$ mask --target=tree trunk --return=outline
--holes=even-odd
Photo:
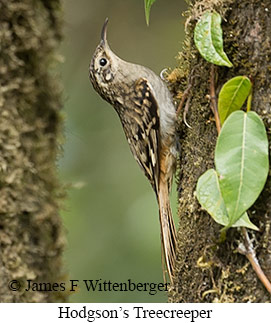
[[[234,68],[216,67],[216,89],[218,93],[224,83],[231,78],[238,75],[247,75],[253,80],[253,93],[252,110],[256,111],[262,118],[270,135],[271,117],[271,16],[271,0],[246,0],[242,1],[222,0],[192,1],[188,14],[187,31],[184,50],[180,55],[180,65],[169,77],[173,90],[180,96],[188,85],[189,74],[193,75],[193,85],[191,96],[190,108],[187,119],[192,128],[181,125],[181,136],[180,169],[178,175],[180,227],[178,233],[178,255],[175,286],[171,291],[168,299],[172,302],[269,302],[271,297],[257,277],[246,257],[237,252],[238,245],[242,240],[241,230],[234,228],[228,230],[226,241],[222,243],[218,243],[221,227],[206,212],[201,209],[194,194],[198,178],[208,169],[214,167],[214,151],[217,135],[209,100],[209,77],[211,64],[206,62],[198,53],[193,42],[193,33],[196,21],[205,9],[213,9],[220,13],[224,19],[222,25],[225,51],[233,64]],[[267,277],[271,280],[271,237],[270,233],[271,217],[271,184],[269,176],[263,192],[249,212],[252,222],[260,228],[259,232],[248,230],[252,238],[259,262]]]
[[[0,302],[52,302],[66,297],[57,292],[25,291],[27,279],[37,282],[58,282],[61,274],[61,257],[64,243],[59,212],[59,203],[61,191],[56,174],[56,159],[58,152],[58,143],[61,127],[60,109],[61,105],[59,84],[53,75],[52,62],[56,62],[55,50],[61,37],[60,0],[0,0],[0,148]]]

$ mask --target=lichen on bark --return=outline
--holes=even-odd
[[[64,243],[59,212],[59,205],[62,192],[56,175],[56,161],[59,150],[59,139],[61,135],[61,89],[54,71],[54,65],[58,59],[56,52],[61,36],[61,1],[23,0],[0,0],[0,7],[0,125],[0,302],[51,302],[65,299],[65,295],[54,292],[25,291],[25,284],[27,279],[43,282],[57,282],[62,275],[61,258]],[[17,279],[21,284],[21,288],[18,292],[9,289],[9,281]]]
[[[186,36],[183,50],[179,56],[179,66],[168,77],[173,92],[177,98],[181,98],[188,84],[189,75],[193,74],[193,85],[191,96],[190,108],[187,119],[192,128],[180,125],[181,140],[180,167],[178,175],[179,205],[179,212],[178,251],[175,287],[170,290],[169,297],[169,302],[270,302],[270,296],[261,283],[245,257],[237,252],[237,247],[242,238],[240,231],[235,228],[228,230],[226,242],[219,243],[219,239],[221,226],[215,223],[209,215],[201,209],[194,194],[198,177],[209,168],[213,168],[214,150],[217,137],[215,125],[210,107],[209,86],[210,64],[204,61],[197,51],[193,42],[193,30],[198,19],[204,10],[216,10],[223,18],[222,25],[225,51],[233,64],[233,68],[217,67],[216,95],[223,84],[233,76],[246,75],[253,80],[253,93],[252,110],[256,111],[262,118],[270,137],[271,116],[271,90],[270,86],[271,56],[271,4],[269,0],[259,1],[205,0],[199,1],[190,1],[190,7],[187,13]],[[269,177],[266,183],[264,190],[255,204],[249,211],[252,221],[260,228],[259,232],[250,232],[259,261],[268,278],[271,279],[271,237],[270,233],[271,217],[271,183]]]

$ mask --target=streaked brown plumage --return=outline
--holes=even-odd
[[[92,84],[95,90],[108,102],[112,105],[118,114],[120,119],[128,142],[133,155],[153,187],[158,200],[161,231],[162,250],[170,280],[172,283],[176,256],[176,231],[170,206],[169,197],[173,175],[175,171],[176,157],[176,139],[175,130],[176,118],[175,109],[169,92],[166,86],[160,78],[148,68],[123,61],[112,52],[107,42],[106,34],[108,18],[103,27],[101,41],[97,47],[91,61],[89,75]]]

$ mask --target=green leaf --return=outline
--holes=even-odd
[[[249,94],[251,90],[251,83],[249,79],[245,76],[238,76],[231,79],[224,84],[219,94],[218,103],[218,110],[221,124],[223,124],[227,117],[233,112],[240,109],[244,103]]]
[[[221,24],[221,17],[218,13],[214,12],[206,11],[196,25],[194,32],[194,39],[196,46],[200,53],[207,61],[217,65],[223,66],[232,67],[232,65],[223,49],[223,38]]]
[[[236,223],[231,226],[236,227],[245,227],[258,231],[259,229],[258,227],[251,222],[248,216],[247,212],[246,212],[235,222]]]
[[[145,12],[146,22],[148,26],[149,24],[150,11],[151,7],[156,0],[144,0],[145,10]]]
[[[216,222],[224,226],[229,226],[229,220],[225,204],[220,190],[218,178],[216,171],[214,169],[210,169],[204,173],[199,179],[197,185],[196,192],[197,198],[202,207],[209,213]],[[233,226],[236,227],[242,226],[256,230],[259,230],[254,224],[250,222],[250,221],[246,212]]]
[[[234,112],[228,117],[223,126],[217,141],[215,152],[215,164],[219,179],[219,184],[222,196],[225,203],[229,219],[229,226],[232,226],[255,201],[261,192],[265,184],[269,169],[268,152],[268,142],[265,127],[260,117],[254,112],[245,113],[239,110]]]
[[[220,191],[218,179],[216,171],[213,169],[208,169],[204,174],[200,176],[197,183],[196,192],[197,198],[202,207],[211,215],[216,222],[225,226],[229,223],[229,222],[225,205]]]

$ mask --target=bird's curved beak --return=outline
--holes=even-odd
[[[106,19],[103,26],[101,34],[101,43],[103,46],[107,45],[107,27],[109,19],[107,17]]]

